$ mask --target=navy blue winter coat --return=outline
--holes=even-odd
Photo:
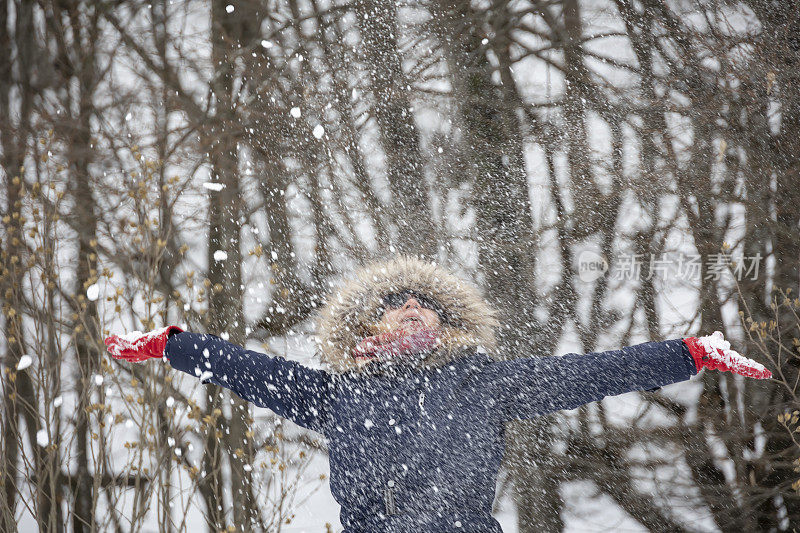
[[[165,353],[173,367],[231,390],[246,399],[325,436],[329,450],[331,492],[341,507],[340,518],[346,533],[501,532],[500,524],[491,516],[497,474],[504,449],[504,422],[516,419],[527,419],[630,391],[647,390],[688,379],[698,371],[682,339],[645,343],[613,351],[497,361],[473,347],[464,349],[460,356],[437,369],[395,364],[392,374],[366,375],[355,372],[336,373],[308,368],[291,360],[250,351],[212,335],[184,332],[170,337]]]

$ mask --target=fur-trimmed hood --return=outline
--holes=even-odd
[[[380,319],[382,297],[387,293],[407,289],[422,293],[437,301],[444,308],[450,323],[442,325],[442,344],[432,352],[422,357],[421,364],[434,367],[440,366],[456,357],[464,348],[481,346],[490,353],[496,349],[494,330],[499,324],[496,310],[482,296],[475,286],[459,278],[436,263],[423,261],[412,256],[402,255],[392,259],[370,263],[359,270],[337,290],[330,294],[319,314],[316,336],[321,359],[335,372],[341,373],[353,370],[367,372],[377,369],[380,365],[357,365],[350,352],[360,340],[375,333],[374,326]]]

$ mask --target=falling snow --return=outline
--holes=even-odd
[[[97,283],[90,285],[87,289],[86,294],[89,301],[94,301],[98,300],[100,289]]]
[[[33,358],[27,354],[23,354],[20,358],[17,364],[16,369],[21,370],[28,368],[32,364]]]
[[[87,519],[151,531],[168,510],[189,529],[224,528],[242,511],[269,518],[276,500],[287,531],[380,530],[395,512],[408,529],[496,531],[575,531],[718,530],[722,524],[787,532],[800,517],[787,488],[799,478],[788,464],[799,457],[796,373],[782,340],[752,333],[796,331],[798,190],[795,160],[800,150],[797,25],[793,2],[560,2],[308,3],[252,1],[138,3],[119,0],[119,9],[62,16],[60,3],[17,2],[7,16],[8,69],[0,151],[14,165],[3,167],[5,253],[6,399],[32,410],[6,439],[20,444],[14,507],[21,531],[38,527],[36,490],[55,491],[29,448],[74,481],[92,487],[145,474],[146,483],[101,493],[73,491],[74,505],[49,507],[57,527]],[[364,264],[401,254],[425,259],[416,268],[394,264],[359,273]],[[693,467],[700,464],[703,478],[720,479],[732,499],[708,490]],[[507,423],[541,418],[532,431],[503,433]],[[527,462],[501,462],[506,437]],[[185,329],[165,346],[167,323]],[[770,455],[770,442],[786,443],[780,457]],[[208,450],[209,427],[223,446]],[[230,511],[253,495],[254,509]],[[205,482],[224,493],[195,490]],[[415,524],[415,504],[428,510]],[[709,324],[726,325],[709,336]]]
[[[214,182],[203,182],[203,187],[208,190],[215,191],[220,191],[224,189],[226,185],[222,183]]]

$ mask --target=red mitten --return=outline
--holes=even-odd
[[[436,329],[425,329],[409,331],[400,328],[396,330],[365,338],[351,351],[356,360],[371,359],[387,360],[399,356],[421,352],[436,347],[438,342],[440,331]]]
[[[766,379],[771,377],[772,373],[759,363],[743,356],[730,348],[730,343],[725,340],[721,332],[715,331],[712,335],[701,337],[691,337],[683,339],[689,350],[695,362],[698,372],[704,367],[715,370],[733,372],[748,377],[759,379]]]
[[[136,331],[119,336],[111,335],[104,340],[107,350],[114,358],[121,359],[131,362],[140,362],[152,358],[161,358],[164,354],[166,344],[170,334],[184,332],[181,328],[174,326],[168,326],[157,330],[144,333]]]

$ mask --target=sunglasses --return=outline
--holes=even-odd
[[[388,293],[382,297],[382,303],[384,310],[388,310],[397,309],[403,306],[407,302],[410,297],[414,297],[419,303],[421,307],[435,311],[438,315],[442,324],[448,321],[444,308],[435,300],[425,295],[412,290],[405,290],[403,291]]]

